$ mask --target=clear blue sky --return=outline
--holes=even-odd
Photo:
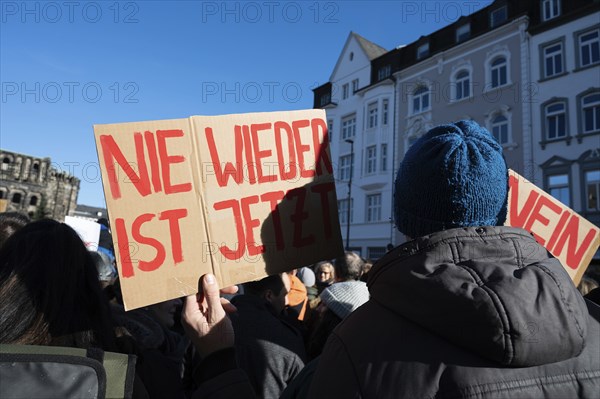
[[[2,149],[43,157],[50,156],[56,167],[70,171],[82,180],[78,203],[105,207],[101,181],[99,177],[92,125],[97,124],[259,111],[271,111],[311,108],[313,97],[311,89],[327,81],[349,32],[353,31],[389,50],[399,45],[409,43],[456,20],[459,14],[468,14],[489,4],[492,0],[472,1],[382,1],[294,2],[272,1],[243,2],[201,1],[50,1],[7,1],[1,0],[0,75],[2,85],[0,119],[0,145]]]

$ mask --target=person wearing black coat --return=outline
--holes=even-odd
[[[524,229],[503,226],[507,213],[508,174],[501,147],[489,133],[472,120],[435,127],[414,143],[405,156],[396,179],[394,205],[396,227],[411,240],[389,252],[373,266],[367,283],[372,299],[339,325],[325,346],[309,392],[309,397],[354,398],[599,398],[600,389],[600,307],[582,298],[563,266]]]

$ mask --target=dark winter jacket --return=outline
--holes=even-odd
[[[286,386],[304,367],[305,351],[302,337],[298,331],[271,311],[264,299],[251,295],[238,295],[231,301],[237,308],[236,314],[230,315],[235,333],[235,346],[238,364],[247,374],[259,398],[278,398]]]
[[[162,326],[154,318],[149,310],[139,308],[125,313],[121,307],[113,306],[113,317],[118,326],[125,328],[135,341],[138,358],[136,366],[136,371],[143,382],[150,398],[184,398],[185,396],[182,382],[184,353],[189,342],[186,338]]]
[[[473,227],[447,230],[414,240],[392,250],[372,268],[369,279],[370,300],[339,325],[325,347],[311,386],[309,397],[353,398],[600,398],[600,307],[583,299],[560,264],[524,230],[510,227]]]

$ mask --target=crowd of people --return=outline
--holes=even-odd
[[[529,397],[542,398],[600,398],[600,295],[593,271],[583,279],[579,293],[561,264],[524,230],[503,226],[507,210],[508,174],[501,147],[486,130],[469,120],[433,128],[410,148],[397,175],[394,199],[395,223],[410,240],[394,248],[374,264],[354,252],[234,287],[220,288],[212,274],[201,277],[199,294],[129,311],[124,310],[108,221],[103,219],[98,251],[88,251],[73,228],[53,220],[33,220],[14,212],[0,214],[0,344],[59,346],[101,350],[136,355],[135,378],[132,394],[134,398],[410,398],[441,397],[482,398]]]

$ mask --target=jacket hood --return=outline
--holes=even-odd
[[[501,364],[516,367],[532,366],[556,362],[577,356],[584,348],[587,329],[587,306],[563,266],[523,229],[500,226],[496,227],[472,227],[447,230],[419,238],[398,247],[386,254],[371,270],[368,285],[372,300],[409,320],[457,345]]]

